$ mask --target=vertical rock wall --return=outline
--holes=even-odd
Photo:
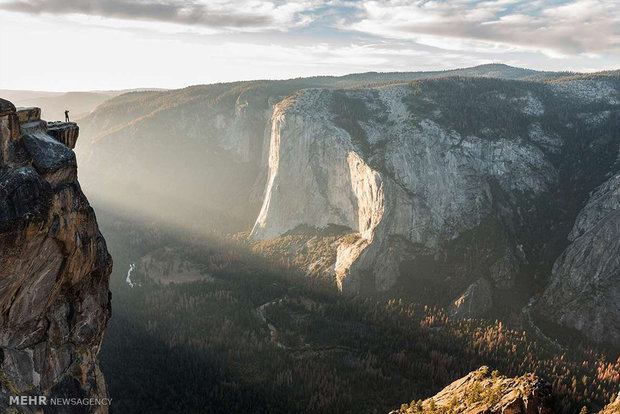
[[[399,273],[399,266],[412,246],[438,250],[438,246],[477,226],[493,214],[491,187],[494,182],[506,192],[539,194],[557,179],[557,172],[539,148],[526,142],[501,138],[492,140],[471,136],[462,136],[430,119],[413,114],[404,103],[413,90],[405,85],[391,85],[382,88],[336,92],[323,89],[305,90],[279,103],[274,109],[269,162],[269,179],[262,208],[252,232],[253,239],[273,239],[302,224],[321,228],[333,224],[349,227],[363,239],[339,248],[334,270],[339,288],[346,293],[359,293],[365,284],[372,290],[385,291],[395,286]]]
[[[595,190],[579,215],[569,236],[571,243],[554,264],[550,283],[537,307],[538,312],[544,317],[562,325],[574,328],[582,332],[591,339],[620,346],[620,260],[620,174],[616,174]]]
[[[97,225],[95,215],[78,184],[76,158],[71,148],[77,139],[78,129],[74,123],[54,123],[49,132],[47,123],[41,120],[39,108],[16,109],[10,102],[0,99],[0,412],[39,412],[35,407],[10,405],[10,396],[19,395],[56,397],[99,398],[107,396],[105,383],[98,366],[97,357],[106,325],[110,315],[110,298],[108,280],[112,267],[112,261]],[[106,413],[107,406],[94,406],[64,411],[70,408],[47,406],[43,412],[81,412]]]

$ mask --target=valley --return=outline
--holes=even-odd
[[[618,345],[620,320],[618,301],[618,248],[616,183],[619,165],[620,79],[615,71],[586,75],[528,71],[499,64],[439,73],[363,74],[275,81],[257,81],[198,86],[172,91],[129,92],[106,102],[82,120],[83,137],[77,147],[86,192],[112,205],[187,229],[223,236],[236,234],[277,262],[304,265],[306,273],[333,283],[344,295],[392,295],[404,292],[412,299],[444,307],[462,318],[519,313],[533,296],[536,302],[532,315],[577,331],[595,341]]]
[[[0,0],[0,414],[620,414],[620,0]]]
[[[119,216],[100,207],[98,217],[116,261],[111,281],[115,310],[99,357],[118,410],[124,413],[140,412],[138,408],[148,406],[152,412],[236,412],[248,409],[258,412],[387,412],[410,400],[425,400],[451,382],[486,364],[510,377],[532,372],[550,382],[553,395],[552,412],[576,413],[585,404],[595,412],[610,400],[620,377],[620,355],[615,348],[598,347],[577,336],[559,348],[531,329],[524,318],[454,320],[440,307],[417,304],[404,297],[343,297],[329,281],[305,276],[304,267],[274,263],[234,238],[225,241],[190,235],[155,221]],[[127,267],[140,256],[159,250],[162,246],[175,246],[181,257],[214,278],[210,281],[164,284],[133,271],[132,279],[136,285],[131,289],[125,281]],[[145,372],[150,379],[148,385],[132,380]]]
[[[617,411],[620,376],[620,139],[620,75],[617,71],[586,74],[535,71],[494,64],[442,72],[374,73],[201,85],[175,90],[137,90],[93,96],[53,95],[49,111],[75,97],[85,109],[78,123],[44,122],[37,108],[18,109],[6,103],[2,174],[12,179],[15,168],[37,169],[49,187],[60,194],[68,188],[80,195],[79,203],[64,198],[55,217],[40,214],[38,231],[51,235],[77,211],[88,216],[91,234],[67,233],[72,254],[102,261],[97,292],[101,324],[90,342],[93,373],[101,367],[106,383],[92,391],[113,397],[110,413],[434,413],[612,413]],[[15,189],[22,202],[4,209],[7,220],[32,225],[30,213],[19,213],[47,191],[31,192]],[[111,264],[106,247],[115,262],[109,281],[113,312],[110,321],[107,279]],[[1,371],[0,385],[11,392],[12,381]],[[36,383],[36,367],[18,372]],[[6,372],[25,366],[5,360]],[[60,319],[72,321],[73,309],[69,307]],[[84,350],[67,345],[78,357]],[[59,340],[51,324],[50,337]]]
[[[619,379],[617,280],[615,216],[618,211],[614,175],[619,169],[620,79],[615,72],[587,76],[530,72],[494,65],[444,74],[383,74],[210,85],[175,91],[130,93],[108,101],[83,120],[84,129],[91,132],[77,149],[88,191],[96,197],[100,219],[116,262],[111,284],[117,307],[100,359],[122,412],[132,412],[129,396],[139,396],[162,412],[187,412],[205,404],[213,412],[303,412],[387,412],[410,400],[425,400],[450,383],[485,365],[509,377],[533,373],[550,383],[552,397],[545,405],[552,412],[573,414],[585,406],[595,413],[611,400]],[[174,361],[163,377],[177,380],[139,389],[118,375],[121,367],[139,372],[154,363],[152,358],[172,352]],[[168,386],[189,398],[186,406],[170,405],[158,398]],[[130,265],[132,288],[124,281]],[[119,357],[130,342],[135,350]],[[583,284],[577,290],[567,275]]]

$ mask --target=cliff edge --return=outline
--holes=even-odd
[[[73,149],[80,129],[75,123],[48,123],[40,119],[40,110],[36,108],[15,108],[11,102],[0,99],[0,412],[68,412],[107,413],[107,407],[102,405],[81,406],[76,410],[68,406],[51,406],[17,405],[11,396],[35,396],[71,398],[107,398],[106,386],[97,361],[104,330],[110,316],[110,297],[108,282],[113,263],[97,225],[95,214],[78,184],[76,158]]]

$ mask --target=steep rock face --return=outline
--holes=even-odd
[[[578,216],[569,237],[571,243],[554,264],[551,281],[539,303],[538,310],[543,316],[559,324],[569,326],[583,332],[592,339],[620,345],[620,174],[614,176],[594,191],[589,200]]]
[[[179,224],[200,227],[220,226],[230,229],[237,229],[255,219],[264,188],[264,176],[259,173],[267,152],[263,147],[269,136],[270,96],[263,93],[258,84],[249,82],[196,87],[191,90],[134,93],[109,102],[80,122],[83,133],[76,150],[82,163],[81,176],[88,179],[90,193],[120,206],[138,210],[143,214],[157,215]]]
[[[458,298],[454,301],[450,308],[450,315],[463,319],[479,316],[491,309],[492,305],[492,293],[490,284],[485,278],[480,278],[466,289],[466,291]]]
[[[79,133],[79,128],[77,124],[73,122],[63,122],[58,121],[54,122],[47,122],[47,134],[68,147],[72,149],[75,147]]]
[[[252,238],[260,240],[278,238],[301,226],[322,228],[330,224],[347,227],[321,267],[333,272],[342,291],[349,293],[391,291],[448,307],[481,277],[490,282],[494,300],[496,307],[510,301],[514,310],[540,291],[550,275],[553,264],[567,245],[566,237],[590,191],[608,179],[618,153],[617,131],[620,124],[620,81],[615,73],[562,77],[567,74],[534,72],[493,65],[443,73],[359,74],[336,78],[325,77],[277,81],[243,82],[192,87],[181,90],[124,94],[105,103],[81,122],[83,132],[78,147],[82,177],[88,176],[89,192],[121,206],[138,209],[141,214],[159,214],[166,220],[182,219],[192,229],[215,229],[227,232],[245,230],[254,223]],[[389,87],[367,87],[389,81]],[[345,234],[360,234],[359,239]]]
[[[217,228],[224,231],[244,231],[256,221],[265,192],[272,115],[275,104],[305,88],[351,88],[371,83],[406,82],[421,78],[456,76],[493,76],[514,79],[536,76],[554,78],[562,75],[508,67],[504,65],[484,65],[479,67],[439,72],[375,73],[354,74],[340,77],[317,77],[275,81],[253,81],[194,86],[178,90],[131,92],[111,99],[80,120],[82,130],[76,151],[82,163],[80,173],[87,185],[87,193],[115,204],[137,210],[142,214],[152,214],[196,228]]]
[[[347,91],[308,90],[279,104],[274,112],[269,159],[269,178],[263,207],[252,232],[254,238],[263,239],[276,237],[301,224],[323,227],[331,223],[350,227],[369,242],[339,248],[338,281],[344,291],[359,292],[361,280],[345,277],[352,272],[370,274],[374,280],[369,283],[379,290],[387,290],[395,284],[400,262],[412,245],[432,249],[479,224],[493,213],[493,188],[498,187],[505,192],[539,194],[557,180],[557,172],[540,148],[527,142],[499,137],[495,140],[463,135],[443,127],[435,120],[410,111],[405,101],[411,97],[412,89],[406,84],[367,90]],[[505,266],[498,265],[497,273],[506,273]]]
[[[269,159],[269,174],[265,199],[252,233],[256,239],[274,238],[301,224],[308,224],[318,227],[323,227],[332,222],[358,230],[364,238],[371,238],[374,229],[382,219],[384,202],[383,183],[380,174],[372,170],[354,150],[347,133],[331,124],[328,118],[320,120],[321,110],[325,103],[320,96],[328,91],[315,90],[304,94],[298,98],[291,98],[280,103],[274,110]],[[316,116],[306,117],[303,112],[309,108],[314,108]],[[302,197],[289,197],[303,188]],[[306,107],[298,108],[300,99]],[[272,215],[279,219],[270,222]]]
[[[492,306],[493,297],[518,285],[534,296],[535,286],[548,277],[553,263],[565,246],[564,238],[577,215],[580,201],[613,170],[619,148],[616,133],[620,118],[620,83],[616,76],[570,78],[548,83],[459,78],[417,81],[412,83],[344,90],[306,89],[276,104],[272,118],[268,161],[269,176],[262,208],[250,235],[257,240],[276,238],[300,226],[323,228],[331,224],[345,226],[362,237],[338,245],[334,271],[339,288],[346,293],[374,292],[405,288],[427,299],[430,292],[447,306],[459,301],[466,317],[480,316]],[[607,310],[584,297],[584,302],[609,316],[598,316],[603,327],[616,322],[613,302],[608,299],[620,297],[614,287],[606,296]],[[597,263],[616,263],[609,248],[597,259]],[[600,277],[588,281],[599,290],[607,288]],[[557,305],[556,311],[559,315],[564,307]]]
[[[54,138],[47,133],[47,123],[40,119],[40,111],[36,108],[15,109],[9,101],[0,101],[0,412],[9,411],[9,395],[44,395],[50,397],[106,397],[106,387],[96,358],[110,313],[108,282],[112,261],[98,228],[94,213],[77,182],[76,163],[73,151],[55,137],[74,143],[77,136],[76,124],[54,124]],[[107,406],[93,407],[86,412],[107,412]],[[11,406],[11,410],[28,412],[34,408]]]
[[[488,376],[488,367],[482,367],[462,378],[455,381],[431,398],[419,403],[406,404],[399,409],[391,412],[391,414],[434,413],[442,409],[462,414],[553,414],[552,406],[551,385],[532,374],[528,374],[521,377],[509,378],[502,376]]]

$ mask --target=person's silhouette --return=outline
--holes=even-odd
[[[69,110],[65,110],[65,122],[70,122],[69,115]]]

